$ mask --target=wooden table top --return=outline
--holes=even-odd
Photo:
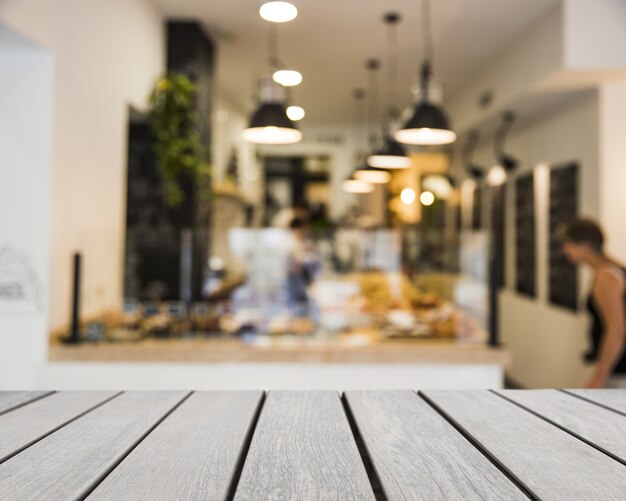
[[[359,391],[340,393],[329,391],[169,392],[0,392],[0,500],[60,499],[119,500],[282,500],[529,499],[561,500],[626,498],[626,390],[446,391]]]

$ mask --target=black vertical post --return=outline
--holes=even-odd
[[[499,275],[500,265],[498,257],[494,254],[491,255],[489,265],[489,306],[490,304],[489,312],[488,329],[489,337],[488,342],[489,346],[495,347],[499,346],[499,316],[498,293],[500,286],[499,284],[501,279]]]
[[[80,253],[75,253],[73,257],[73,280],[72,299],[71,322],[69,335],[65,340],[66,343],[71,344],[76,344],[80,342],[80,289],[81,267],[81,257]]]

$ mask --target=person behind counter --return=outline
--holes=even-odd
[[[591,267],[594,275],[592,289],[587,302],[587,308],[591,317],[591,350],[585,355],[586,361],[597,362],[595,370],[587,385],[588,388],[626,388],[626,353],[625,349],[626,337],[626,269],[604,253],[604,235],[601,229],[595,222],[585,219],[575,219],[560,229],[560,237],[565,255],[573,264]]]

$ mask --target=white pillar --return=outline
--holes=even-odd
[[[33,388],[35,368],[44,362],[47,356],[49,249],[50,167],[51,147],[52,59],[48,52],[23,39],[0,22],[0,140],[0,390]]]

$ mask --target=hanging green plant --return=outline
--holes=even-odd
[[[149,97],[149,124],[154,137],[154,145],[157,163],[164,188],[164,197],[166,205],[173,207],[181,205],[186,196],[181,184],[182,177],[189,177],[194,180],[199,198],[206,200],[210,197],[211,168],[205,161],[206,156],[198,129],[198,115],[195,107],[197,91],[197,85],[184,74],[169,74],[158,81]]]

